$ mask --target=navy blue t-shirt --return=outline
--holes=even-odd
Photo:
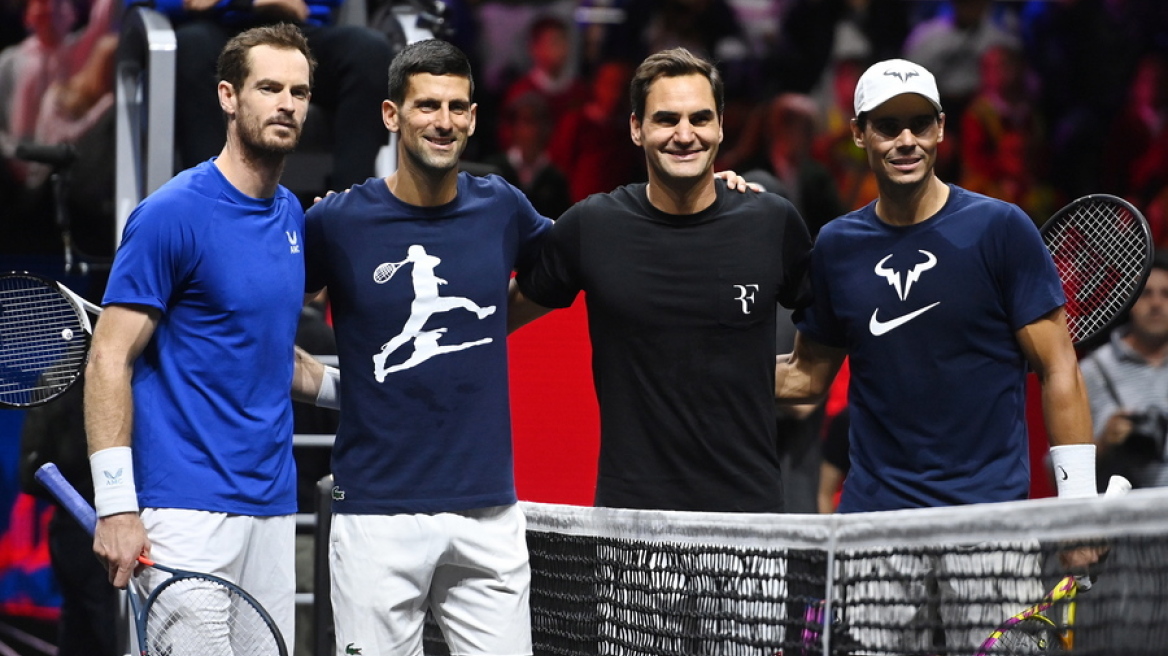
[[[506,344],[507,289],[512,272],[530,264],[551,221],[537,214],[523,194],[497,176],[480,178],[460,173],[456,200],[438,207],[419,207],[402,202],[390,192],[384,179],[373,179],[319,202],[306,215],[307,291],[328,287],[343,378],[341,419],[333,452],[334,508],[338,513],[369,514],[447,512],[515,503]]]
[[[841,512],[870,511],[1025,499],[1029,490],[1029,463],[1025,408],[1025,359],[1014,333],[1065,303],[1056,269],[1033,223],[1018,207],[950,185],[950,198],[937,215],[909,227],[890,226],[875,215],[875,203],[828,223],[817,238],[811,267],[814,302],[798,320],[799,331],[816,342],[848,350],[850,358],[851,465],[840,505]]]

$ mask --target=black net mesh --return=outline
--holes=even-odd
[[[853,654],[939,656],[1056,652],[1072,641],[1074,654],[1128,656],[1168,654],[1168,490],[1134,492],[1122,498],[1071,500],[1056,499],[965,507],[832,516],[672,513],[526,504],[532,572],[531,605],[535,653],[563,655],[775,655]],[[1107,549],[1104,561],[1093,569],[1094,583],[1073,598],[1050,604],[1041,618],[987,647],[987,641],[1010,617],[1039,602],[1066,576],[1059,555],[1077,547]],[[444,653],[440,633],[431,626],[426,653]]]

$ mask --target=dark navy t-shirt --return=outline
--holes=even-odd
[[[445,512],[508,504],[516,501],[513,473],[506,340],[507,289],[512,272],[532,261],[550,221],[536,213],[523,194],[497,176],[479,178],[460,173],[456,200],[439,207],[418,207],[402,202],[390,192],[384,179],[373,179],[319,202],[306,215],[307,291],[328,287],[343,374],[341,419],[333,452],[334,510],[340,513],[369,514]]]
[[[818,343],[847,349],[850,357],[851,465],[840,506],[841,512],[868,511],[1025,499],[1029,490],[1029,461],[1025,409],[1026,361],[1014,333],[1065,303],[1057,272],[1034,224],[1018,207],[952,186],[946,205],[929,220],[907,227],[892,226],[877,218],[874,203],[826,224],[812,253],[813,303],[797,321],[800,332]]]

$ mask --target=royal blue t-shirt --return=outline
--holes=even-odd
[[[135,209],[127,223],[106,290],[103,303],[151,306],[162,313],[153,336],[136,362],[133,377],[134,416],[133,449],[139,504],[144,507],[179,508],[262,516],[296,513],[295,466],[292,454],[291,389],[295,335],[303,299],[303,212],[297,199],[281,186],[272,199],[254,199],[233,188],[211,159],[174,177]]]
[[[464,510],[515,503],[506,342],[507,289],[512,272],[530,265],[551,222],[537,213],[522,193],[495,175],[482,178],[460,173],[456,199],[439,207],[419,207],[402,202],[391,193],[384,179],[374,179],[325,199],[309,210],[306,221],[307,291],[328,287],[343,379],[341,419],[332,456],[334,512],[357,514],[423,513]]]
[[[889,225],[876,216],[874,203],[826,224],[813,249],[811,270],[814,302],[798,320],[799,331],[816,342],[848,350],[850,359],[851,467],[840,503],[841,512],[870,511],[1025,499],[1029,490],[1029,463],[1025,408],[1025,359],[1014,333],[1065,303],[1057,272],[1035,226],[1018,207],[950,185],[950,199],[936,215],[908,228]]]

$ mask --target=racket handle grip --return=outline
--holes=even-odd
[[[54,463],[43,464],[33,475],[92,536],[95,532],[97,521],[96,513],[92,507],[64,477]]]
[[[1114,497],[1121,496],[1127,493],[1132,489],[1132,485],[1129,480],[1122,476],[1118,475],[1113,475],[1109,480],[1108,486],[1102,496],[1107,497]],[[1094,582],[1094,577],[1090,575],[1080,575],[1075,577],[1077,583],[1080,591],[1084,591],[1090,590]]]

